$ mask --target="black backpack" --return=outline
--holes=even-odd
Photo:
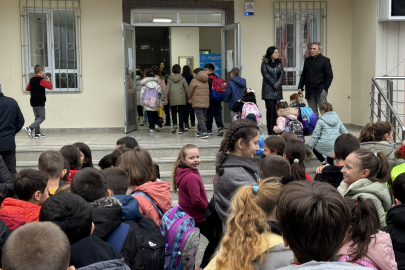
[[[133,220],[125,220],[124,223],[129,224],[132,229],[133,229],[142,252],[142,256],[144,264],[144,270],[161,270],[164,268],[165,250],[165,239],[162,234],[160,229],[154,221],[153,219],[143,216],[141,213],[138,218]]]

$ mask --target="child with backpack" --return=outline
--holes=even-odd
[[[293,259],[293,254],[290,248],[285,246],[281,235],[279,231],[276,215],[277,200],[284,185],[267,181],[263,181],[259,185],[253,186],[245,186],[239,189],[232,199],[231,212],[227,221],[227,230],[224,236],[217,254],[204,270],[220,270],[231,269],[235,270],[252,269],[261,269],[272,270],[289,265]]]
[[[341,134],[347,134],[348,132],[335,111],[334,112],[331,103],[326,102],[320,106],[321,116],[317,122],[316,126],[308,145],[320,162],[324,165],[328,164],[333,166],[333,160],[332,156],[333,154],[334,144],[337,138]],[[327,158],[327,164],[323,156],[324,154]]]
[[[286,143],[284,154],[284,158],[288,161],[291,167],[291,176],[293,176],[295,180],[303,180],[312,181],[312,179],[310,175],[305,171],[305,166],[304,161],[306,157],[306,148],[304,143],[300,141],[296,140],[293,140]]]
[[[150,133],[154,133],[156,129],[157,130],[162,129],[158,126],[159,120],[157,111],[160,106],[160,96],[162,92],[161,88],[158,83],[159,79],[155,77],[155,73],[150,69],[147,73],[145,78],[140,81],[142,86],[141,91],[142,103],[146,112],[148,118]]]
[[[298,120],[303,124],[303,130],[304,136],[310,136],[315,128],[318,119],[317,114],[314,113],[311,108],[306,105],[305,102],[304,98],[302,94],[295,93],[290,96],[290,107],[298,108],[299,110]]]
[[[386,221],[385,212],[389,210],[392,203],[392,199],[389,191],[386,185],[391,186],[392,182],[390,175],[390,167],[387,158],[383,152],[374,153],[368,150],[360,148],[348,155],[345,161],[345,165],[341,171],[343,174],[343,180],[337,190],[346,198],[356,199],[361,196],[365,199],[371,198],[374,203],[378,212],[380,227],[386,226]]]
[[[226,90],[226,92],[224,100],[225,103],[229,103],[229,108],[231,111],[231,118],[234,119],[234,118],[236,114],[237,113],[232,110],[234,103],[242,99],[243,97],[243,93],[246,88],[246,79],[240,77],[240,72],[239,68],[235,67],[231,71],[230,75],[231,79],[227,85]]]
[[[299,141],[305,142],[303,131],[303,126],[301,122],[297,118],[299,114],[299,109],[289,107],[287,101],[281,100],[276,103],[276,108],[278,116],[277,121],[276,120],[277,125],[273,127],[273,131],[277,134],[281,134],[285,132],[291,131],[296,134]]]
[[[243,91],[241,100],[237,100],[234,104],[232,108],[232,110],[235,114],[232,120],[234,121],[238,119],[246,119],[246,117],[250,114],[254,114],[256,118],[256,123],[260,125],[262,124],[262,118],[256,103],[255,92],[253,89],[249,88],[245,88]]]
[[[170,92],[170,104],[172,112],[172,120],[173,124],[172,133],[176,133],[177,128],[179,128],[178,134],[182,134],[185,132],[184,127],[184,118],[185,114],[186,102],[188,99],[188,84],[185,78],[180,74],[182,68],[178,64],[174,64],[172,70],[173,74],[169,76],[167,82],[167,86],[161,97],[161,99],[163,102]],[[177,120],[179,117],[179,127],[177,127]],[[176,117],[178,113],[178,118]]]
[[[339,258],[338,262],[348,262],[355,265],[368,267],[373,269],[390,270],[394,270],[398,269],[394,254],[393,246],[391,241],[390,234],[380,231],[379,215],[372,199],[365,199],[361,197],[357,197],[357,200],[345,198],[351,212],[351,225],[348,230],[343,244],[337,254]]]

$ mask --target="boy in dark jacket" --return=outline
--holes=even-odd
[[[207,122],[206,126],[207,130],[207,134],[212,135],[212,127],[214,117],[218,128],[217,136],[223,136],[224,131],[223,130],[224,127],[222,121],[222,105],[220,101],[213,100],[210,96],[210,104],[206,112],[206,116]],[[208,75],[209,76],[208,81],[209,87],[209,91],[212,91],[212,84],[214,79],[219,77],[215,74],[215,67],[213,64],[209,63],[204,66],[204,70]]]
[[[51,82],[48,76],[44,80],[45,70],[44,66],[40,65],[35,65],[34,67],[35,77],[31,78],[26,88],[26,91],[30,91],[31,98],[30,99],[30,104],[33,108],[34,113],[35,117],[35,121],[29,126],[24,129],[27,133],[30,138],[40,139],[41,138],[45,138],[45,135],[40,132],[40,125],[45,119],[45,105],[46,99],[45,92],[45,88],[51,90],[53,87]],[[35,135],[33,138],[32,131],[35,130]]]
[[[322,182],[327,182],[336,188],[339,186],[343,179],[343,175],[341,171],[345,163],[345,160],[348,155],[354,151],[360,148],[360,145],[356,137],[351,134],[342,134],[336,139],[334,147],[333,157],[336,161],[336,165],[326,166],[323,165],[317,168],[314,180]]]
[[[120,226],[122,222],[122,204],[108,192],[106,179],[100,171],[94,168],[89,167],[79,170],[73,178],[70,186],[71,192],[80,196],[88,202],[89,202],[92,209],[92,220],[95,226],[95,228],[92,235],[97,236],[103,241],[107,241],[112,233],[114,233]],[[137,269],[143,269],[143,261],[140,247],[137,241],[136,236],[133,230],[129,228],[125,241],[122,246],[121,253],[125,260],[125,262],[132,270]]]
[[[227,85],[226,92],[224,100],[224,102],[229,103],[229,108],[231,111],[231,118],[233,119],[236,114],[236,112],[232,111],[233,106],[237,101],[242,99],[243,95],[242,95],[244,90],[246,87],[246,81],[245,79],[240,77],[240,70],[236,67],[231,70],[231,79]]]
[[[116,269],[121,269],[123,270],[130,269],[124,262],[123,256],[107,243],[95,236],[91,236],[95,226],[92,222],[92,211],[90,205],[82,198],[76,194],[68,193],[62,193],[51,197],[44,203],[41,209],[39,220],[52,222],[59,226],[66,234],[70,243],[70,265],[74,265],[78,269],[84,268],[87,269],[104,269],[114,265]]]
[[[391,238],[398,269],[405,269],[405,204],[403,204],[405,201],[405,172],[397,176],[393,184],[392,189],[395,201],[395,206],[388,211],[387,218],[387,226],[382,229],[384,231],[390,234]]]

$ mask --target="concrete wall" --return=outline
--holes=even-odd
[[[170,36],[171,36],[170,40],[171,46],[170,44],[171,52],[171,65],[179,64],[179,56],[194,56],[194,65],[192,68],[192,70],[200,66],[199,57],[199,27],[170,27]]]
[[[82,69],[83,92],[64,94],[60,93],[48,94],[46,103],[47,119],[41,127],[46,128],[81,128],[124,127],[124,97],[122,67],[123,56],[122,51],[122,1],[96,0],[81,0],[81,5]],[[0,28],[0,36],[8,38],[0,43],[0,64],[0,81],[2,85],[4,94],[17,100],[25,117],[26,126],[34,121],[32,109],[29,102],[30,96],[22,92],[21,46],[20,37],[20,24],[19,1],[11,0],[0,0],[0,25],[5,26]]]
[[[351,116],[352,114],[351,123],[358,125],[363,125],[369,122],[370,112],[370,101],[371,79],[375,75],[376,61],[376,57],[379,57],[381,50],[376,50],[377,38],[377,1],[359,0],[354,0],[353,5],[352,42],[351,43],[352,52],[350,57],[351,61],[352,78],[351,85]],[[346,47],[344,47],[342,51],[345,51]]]
[[[221,28],[219,27],[200,27],[199,30],[199,44],[200,50],[211,50],[212,55],[213,54],[220,54],[221,52]]]
[[[352,23],[352,3],[356,1],[350,0],[327,0],[327,56],[331,59],[334,75],[334,79],[330,88],[328,99],[333,105],[335,109],[344,123],[351,123],[351,102],[348,96],[351,95],[351,65]],[[235,22],[241,22],[242,48],[242,63],[244,76],[247,80],[248,85],[257,91],[259,103],[259,109],[265,112],[265,105],[261,98],[261,93],[262,77],[260,72],[261,58],[265,53],[267,48],[275,44],[274,35],[274,0],[255,0],[255,15],[251,17],[244,16],[244,0],[234,0],[235,16]],[[284,90],[284,99],[289,100],[289,96],[297,90],[290,91]]]

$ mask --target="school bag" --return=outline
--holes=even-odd
[[[209,77],[213,79],[212,86],[212,88],[210,92],[210,96],[213,100],[221,102],[224,101],[226,91],[226,87],[227,85],[226,81],[221,78],[212,76]]]
[[[183,211],[180,206],[176,206],[165,213],[162,220],[161,230],[166,242],[165,261],[164,270],[193,270],[194,266],[195,258],[199,244],[200,236],[200,230],[195,225],[194,219]]]
[[[150,107],[154,108],[155,107],[159,104],[160,101],[158,97],[159,97],[159,94],[156,88],[152,88],[146,87],[143,94],[142,95],[142,103],[147,106]]]
[[[256,121],[258,125],[262,125],[262,118],[258,108],[256,104],[252,102],[244,102],[243,109],[242,107],[241,119],[246,119],[246,116],[250,114],[254,114],[256,117]]]
[[[125,223],[121,223],[110,235],[106,241],[109,244],[120,253],[124,244],[130,229],[130,225],[129,225]]]
[[[291,131],[295,133],[296,134],[299,141],[305,142],[305,139],[303,131],[303,126],[301,122],[297,120],[292,120],[286,117],[284,117],[286,120],[285,131]]]

